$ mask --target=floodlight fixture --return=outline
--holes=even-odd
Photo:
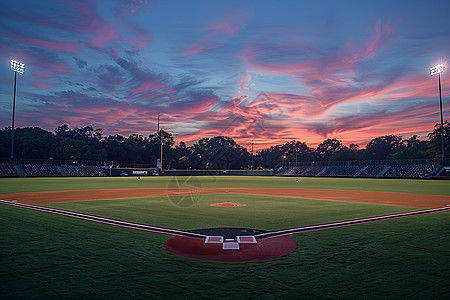
[[[444,64],[439,64],[430,68],[430,75],[433,75],[438,74],[439,88],[440,111],[441,131],[441,139],[442,163],[445,164],[445,152],[444,139],[443,118],[443,108],[442,103],[441,82],[441,74],[444,70]]]
[[[441,73],[444,71],[444,64],[440,64],[436,65],[430,68],[430,75],[433,75]]]
[[[24,73],[24,67],[25,67],[24,63],[20,62],[16,60],[11,60],[10,63],[10,68],[14,73],[14,85],[13,98],[12,119],[12,123],[11,130],[12,128],[11,141],[11,164],[15,163],[14,162],[13,160],[14,156],[14,143],[15,111],[16,99],[17,79],[17,73],[22,74]]]
[[[10,61],[11,65],[11,71],[22,74],[24,73],[24,67],[25,67],[24,63],[18,62],[20,61],[12,60]]]

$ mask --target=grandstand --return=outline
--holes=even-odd
[[[42,164],[24,163],[26,164],[21,165],[26,174],[27,177],[39,177],[46,176],[51,177],[58,176],[62,176],[59,170],[58,169],[55,165],[47,164]]]
[[[59,177],[63,176],[80,177],[106,176],[105,168],[107,168],[104,162],[85,162],[50,160],[17,159],[15,159],[12,164],[9,159],[0,159],[0,177]]]
[[[382,164],[378,165],[371,165],[365,166],[361,173],[354,177],[366,177],[370,178],[371,177],[375,177],[383,171],[386,167],[386,165],[385,164]]]
[[[388,160],[366,161],[352,161],[334,162],[322,161],[294,163],[290,162],[284,162],[275,167],[273,174],[280,176],[303,177],[351,177],[374,178],[407,178],[426,179],[438,176],[440,180],[449,178],[450,169],[449,165],[443,165],[441,160],[427,159],[415,160]],[[170,176],[215,175],[255,175],[262,176],[273,175],[271,170],[265,171],[235,170],[166,170],[162,172],[150,166],[139,165],[135,166],[128,164],[111,166],[107,166],[105,162],[81,161],[69,161],[18,159],[11,163],[9,159],[0,159],[0,177],[83,177],[133,175],[166,175]]]
[[[382,176],[382,177],[403,178],[427,178],[431,176],[436,169],[436,165],[430,164],[419,164],[417,165],[393,165],[389,166]]]
[[[17,177],[18,175],[17,171],[16,170],[13,165],[7,162],[3,162],[1,163],[0,164],[0,177]]]
[[[323,171],[319,176],[326,177],[354,177],[363,167],[364,166],[356,165],[343,165],[341,166],[330,166]]]
[[[65,165],[61,167],[69,174],[65,176],[81,177],[85,177],[92,176],[90,177],[101,176],[105,176],[105,174],[101,166],[85,166],[69,165]]]
[[[418,159],[414,160],[391,160],[369,161],[326,162],[296,163],[282,163],[277,176],[330,177],[354,177],[377,178],[410,178],[425,179],[441,173],[446,174],[445,172],[440,172],[444,167],[441,160],[425,159]]]

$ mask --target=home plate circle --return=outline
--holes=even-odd
[[[209,231],[215,235],[209,235],[205,238],[199,238],[180,236],[173,237],[167,240],[165,244],[165,249],[169,252],[184,257],[194,259],[212,261],[234,262],[257,261],[275,259],[287,255],[296,249],[297,245],[295,241],[288,237],[277,237],[261,239],[257,239],[250,233],[255,232],[259,233],[259,230],[232,228],[218,228],[214,229],[193,230],[192,232],[200,232],[208,234]],[[222,230],[223,235],[219,234]]]

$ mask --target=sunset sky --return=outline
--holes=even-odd
[[[16,127],[36,126],[52,131],[63,123],[75,128],[91,124],[104,129],[105,135],[138,133],[147,136],[157,130],[157,113],[161,112],[161,126],[174,134],[176,140],[191,144],[200,138],[226,134],[248,149],[251,142],[259,149],[296,139],[314,147],[327,138],[337,138],[345,144],[356,143],[363,147],[373,138],[395,133],[406,138],[416,134],[423,140],[439,120],[438,76],[429,76],[429,67],[439,63],[446,64],[447,71],[441,74],[445,120],[450,118],[450,75],[447,64],[450,54],[450,1],[334,1],[260,0],[256,1],[168,0],[81,1],[17,0],[0,2],[0,19],[0,127],[11,126],[14,73],[10,71],[10,58],[25,62],[25,73],[18,76]]]

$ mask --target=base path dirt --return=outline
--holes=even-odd
[[[48,191],[42,192],[8,193],[0,194],[0,199],[7,200],[15,200],[22,203],[29,204],[36,204],[79,201],[113,199],[139,198],[172,196],[176,195],[203,194],[237,194],[256,195],[276,197],[289,197],[307,199],[338,201],[414,207],[439,208],[450,204],[450,196],[441,195],[416,194],[372,191],[340,190],[289,188],[195,188],[195,192],[192,188],[136,188],[134,189],[106,189],[84,190]]]

